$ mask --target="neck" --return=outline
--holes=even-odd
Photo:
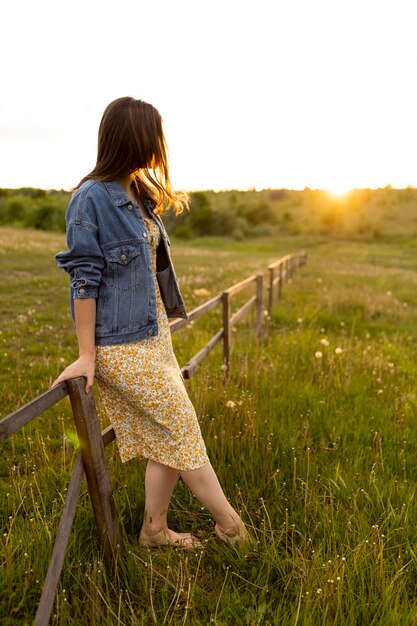
[[[122,186],[123,190],[127,193],[130,191],[131,187],[132,179],[130,175],[128,175],[120,179],[118,179],[119,184]]]

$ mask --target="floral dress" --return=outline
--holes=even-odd
[[[158,334],[142,340],[118,345],[96,345],[96,377],[102,402],[115,431],[116,439],[122,462],[127,461],[139,455],[179,470],[190,470],[198,468],[209,462],[195,410],[188,396],[173,348],[168,320],[156,277],[156,249],[161,237],[158,225],[151,218],[144,218],[149,237],[156,294]]]

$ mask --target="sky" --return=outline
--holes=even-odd
[[[1,4],[0,187],[71,188],[95,166],[98,126],[104,109],[112,99],[127,95],[151,102],[161,112],[170,153],[172,183],[176,189],[323,188],[339,192],[355,187],[417,186],[417,38],[415,34],[417,4],[415,0],[166,0],[153,1],[109,0],[25,0]]]

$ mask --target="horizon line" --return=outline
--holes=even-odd
[[[250,186],[246,188],[231,187],[227,188],[205,188],[183,189],[181,190],[191,194],[196,193],[209,192],[213,193],[248,192],[279,191],[320,191],[330,193],[334,195],[345,195],[355,191],[371,190],[372,191],[387,189],[394,190],[408,190],[406,189],[416,190],[417,186],[410,183],[404,186],[395,186],[388,182],[386,185],[370,186],[352,186],[340,191],[331,188],[331,186],[327,187],[322,186],[314,187],[307,185],[303,187],[288,187],[282,186],[264,187]],[[56,187],[39,187],[31,185],[24,185],[16,187],[1,186],[0,189],[7,191],[18,191],[24,189],[30,189],[39,190],[47,192],[60,192],[71,193],[72,188]]]

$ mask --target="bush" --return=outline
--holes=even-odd
[[[69,194],[66,193],[48,194],[43,190],[38,190],[30,188],[24,188],[0,196],[0,224],[7,224],[31,228],[65,232],[65,213],[67,205],[69,201]]]
[[[0,223],[5,224],[9,224],[18,225],[23,223],[27,209],[26,208],[28,200],[24,196],[15,196],[9,199],[2,199],[0,206]]]
[[[184,239],[189,239],[194,238],[195,234],[190,226],[191,225],[186,224],[184,225],[180,225],[173,230],[175,231],[173,231],[177,237]]]
[[[277,222],[277,216],[271,205],[265,201],[261,200],[252,204],[241,204],[238,208],[238,214],[246,220],[252,226],[264,223],[271,224]]]
[[[34,202],[30,211],[27,211],[25,221],[25,226],[31,228],[48,230],[49,231],[65,231],[65,208],[59,206],[53,198],[45,197]]]

